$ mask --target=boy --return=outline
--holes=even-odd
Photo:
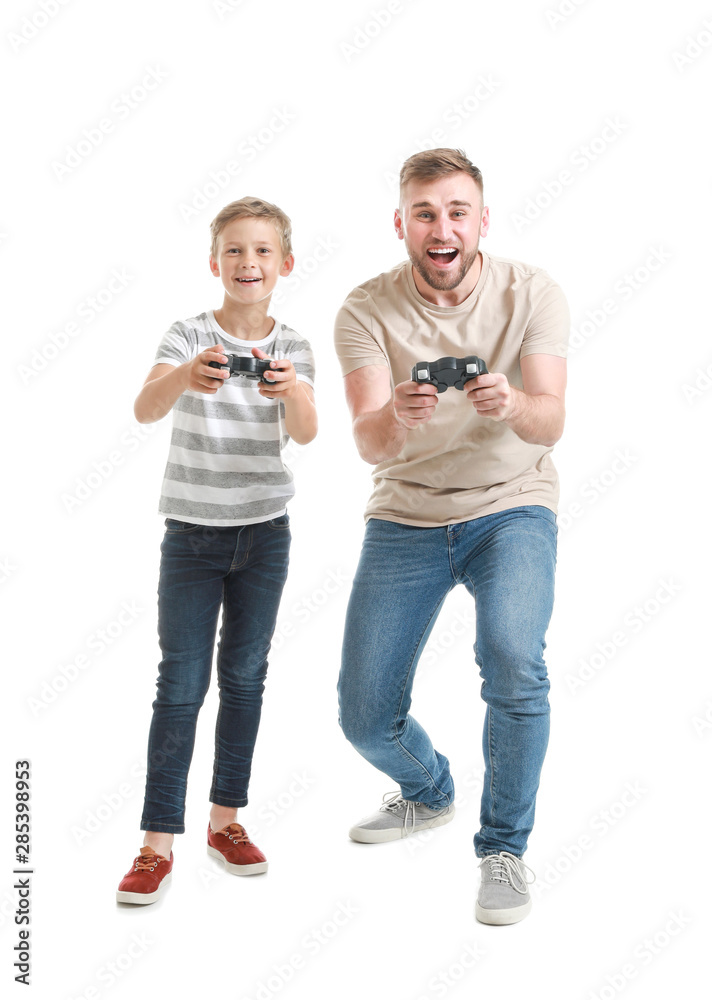
[[[267,871],[267,860],[237,821],[237,808],[246,805],[253,751],[259,723],[269,649],[288,566],[290,531],[286,505],[294,493],[291,471],[282,463],[281,450],[290,438],[303,445],[314,439],[318,427],[313,393],[314,361],[308,342],[266,313],[278,277],[288,275],[293,267],[290,219],[276,206],[255,198],[244,198],[225,207],[211,223],[210,269],[224,287],[223,307],[172,325],[159,347],[154,364],[134,405],[138,422],[154,422],[174,409],[173,432],[159,509],[166,517],[160,572],[158,629],[162,656],[149,736],[146,789],[141,829],[146,831],[142,849],[119,886],[116,901],[144,904],[155,901],[171,878],[173,834],[184,832],[184,803],[198,713],[208,688],[218,615],[223,611],[217,657],[220,704],[217,720],[207,852],[222,861],[230,874],[249,875]],[[227,353],[272,360],[262,382],[209,365],[228,363]]]

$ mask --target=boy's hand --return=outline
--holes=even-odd
[[[219,344],[202,352],[186,365],[186,377],[187,383],[186,388],[195,391],[208,394],[216,393],[225,379],[230,377],[230,369],[218,369],[209,367],[209,362],[215,361],[226,365],[228,360],[225,355],[223,346]]]
[[[272,359],[259,348],[255,347],[252,351],[253,356],[263,360],[271,360],[270,371],[265,372],[265,378],[270,382],[274,382],[273,387],[260,380],[258,384],[258,392],[267,398],[289,399],[294,397],[298,390],[298,382],[293,364],[287,358],[276,360]]]

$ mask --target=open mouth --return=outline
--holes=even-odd
[[[246,284],[251,283],[255,283],[261,281],[261,279],[257,277],[252,277],[248,278],[239,278],[236,280],[240,283]]]
[[[427,252],[430,259],[439,264],[448,264],[455,260],[459,252],[457,248],[451,247],[437,247],[439,248],[428,249]]]

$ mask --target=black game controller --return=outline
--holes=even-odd
[[[265,360],[259,359],[253,356],[248,357],[240,356],[233,354],[228,354],[228,364],[223,364],[218,362],[212,361],[208,363],[210,367],[226,369],[229,369],[231,377],[239,375],[251,380],[260,380],[271,385],[271,380],[265,379],[264,375],[270,368],[270,360]]]
[[[464,358],[444,357],[430,363],[426,362],[418,363],[413,367],[411,377],[413,381],[422,384],[427,383],[435,385],[439,394],[452,386],[463,391],[465,383],[480,375],[489,373],[485,362],[477,356],[469,356]]]

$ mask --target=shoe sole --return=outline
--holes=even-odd
[[[416,828],[402,826],[378,830],[371,830],[357,826],[352,827],[349,831],[349,838],[356,842],[371,844],[388,842],[401,839],[405,837],[447,824],[454,818],[454,808],[448,812],[437,816],[433,820],[425,821],[419,821]]]
[[[206,850],[210,856],[222,862],[228,872],[235,875],[242,876],[256,875],[267,872],[268,868],[268,861],[243,865],[238,865],[228,862],[222,853],[209,845]]]
[[[127,891],[117,891],[116,896],[116,901],[119,902],[143,905],[149,904],[155,902],[161,895],[164,888],[171,882],[171,872],[164,877],[158,888],[153,893],[139,893]]]
[[[490,909],[482,907],[477,902],[475,913],[476,919],[483,923],[494,925],[506,925],[518,922],[527,916],[531,909],[531,900],[521,906],[508,908],[496,909]]]

